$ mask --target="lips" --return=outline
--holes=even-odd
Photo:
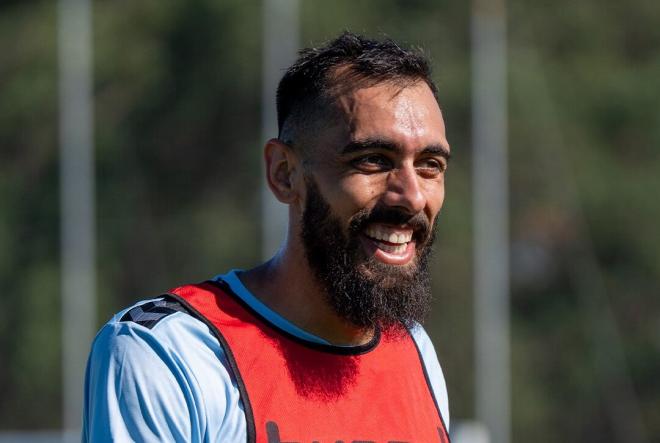
[[[367,251],[380,261],[389,264],[401,265],[409,262],[414,257],[415,249],[415,241],[412,240],[413,236],[413,229],[405,226],[394,226],[377,223],[371,223],[365,228],[363,238]]]

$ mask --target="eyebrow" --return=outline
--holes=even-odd
[[[342,155],[358,153],[358,152],[378,149],[393,152],[401,152],[403,149],[396,143],[388,139],[372,138],[365,138],[367,139],[355,140],[350,142],[342,149],[341,153]],[[448,161],[451,157],[450,153],[447,147],[441,144],[432,144],[424,147],[419,153],[424,154],[429,154],[438,155],[444,158]]]

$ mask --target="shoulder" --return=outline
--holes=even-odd
[[[151,300],[147,300],[139,303],[122,312],[118,322],[132,322],[142,326],[148,329],[153,329],[160,321],[177,312],[185,312],[185,308],[181,304],[174,300],[162,298]]]
[[[179,303],[169,299],[158,298],[139,302],[117,314],[103,326],[94,340],[88,362],[85,386],[84,432],[93,441],[104,432],[103,427],[108,426],[111,434],[121,440],[125,435],[139,435],[145,438],[197,441],[201,435],[210,433],[217,435],[221,430],[215,420],[207,420],[207,417],[225,416],[237,401],[237,392],[224,354],[219,344],[206,325],[187,313]]]
[[[218,342],[205,324],[188,313],[182,305],[173,299],[157,298],[139,302],[117,314],[101,328],[92,345],[92,353],[100,362],[111,360],[113,364],[135,366],[142,371],[148,372],[151,366],[166,366],[171,373],[181,374],[189,373],[204,376],[207,371],[212,371],[217,378],[216,372],[222,371],[226,358]]]
[[[214,355],[222,361],[223,357],[219,345],[210,332],[207,326],[188,313],[182,305],[174,300],[162,298],[157,298],[139,302],[117,314],[101,328],[92,345],[92,353],[113,355],[116,361],[120,360],[129,363],[142,358],[152,359],[157,356],[157,361],[168,364],[178,360],[178,370],[185,369],[185,366],[196,365],[207,356]],[[126,351],[145,351],[145,354]]]
[[[421,325],[417,324],[409,330],[418,350],[423,363],[427,378],[432,390],[439,408],[446,427],[449,429],[450,422],[448,400],[448,395],[444,375],[433,344],[429,336],[425,330]]]
[[[430,359],[435,359],[437,362],[437,355],[433,344],[428,334],[425,330],[422,325],[417,323],[410,329],[410,333],[421,355],[425,360]]]

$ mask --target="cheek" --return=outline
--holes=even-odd
[[[337,190],[347,202],[351,202],[355,205],[360,207],[360,209],[370,205],[374,202],[378,200],[384,191],[385,184],[386,180],[382,174],[365,175],[363,174],[356,174],[349,177],[345,177],[338,183]]]
[[[429,184],[425,191],[427,198],[427,206],[432,216],[435,217],[442,207],[444,202],[445,192],[444,181],[437,183]]]
[[[328,183],[326,195],[331,206],[333,207],[335,214],[343,218],[349,218],[359,211],[365,208],[369,208],[374,206],[382,194],[379,190],[382,186],[383,179],[374,174],[370,176],[359,174],[349,176],[340,178],[332,183]]]

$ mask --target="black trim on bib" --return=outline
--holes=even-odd
[[[205,324],[210,330],[216,338],[225,354],[228,363],[235,378],[237,386],[244,409],[246,421],[246,425],[247,443],[256,443],[256,429],[253,411],[244,382],[241,375],[235,358],[227,341],[217,327],[179,295],[171,293],[167,293],[162,296],[169,298],[182,305],[188,313]]]
[[[417,352],[422,369],[425,380],[430,393],[437,412],[442,424],[444,433],[447,437],[448,442],[451,443],[451,439],[443,416],[441,411],[427,371],[425,362],[421,351],[417,343],[410,330],[407,330],[414,345]],[[438,429],[439,433],[442,430]]]
[[[209,280],[206,282],[218,287],[229,296],[231,297],[250,313],[270,328],[289,339],[306,347],[322,352],[351,356],[361,355],[372,351],[380,343],[381,337],[381,331],[379,327],[376,327],[374,334],[371,340],[365,344],[352,346],[340,346],[309,341],[299,337],[275,325],[270,321],[254,309],[232,290],[229,284],[223,280]]]

